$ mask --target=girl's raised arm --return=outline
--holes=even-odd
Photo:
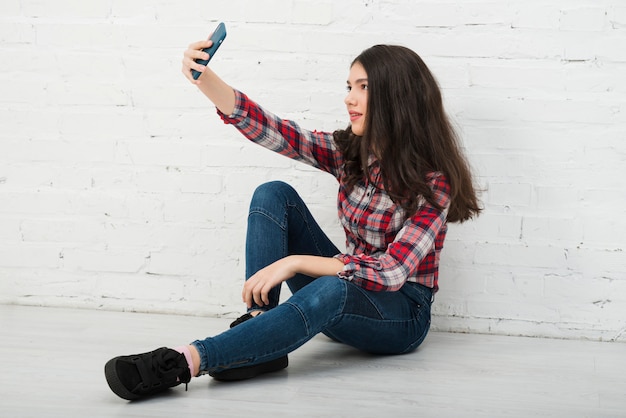
[[[184,57],[182,63],[182,71],[184,75],[191,83],[196,85],[215,105],[224,114],[229,115],[233,113],[235,105],[235,94],[233,88],[227,84],[208,67],[202,65],[195,62],[195,59],[208,59],[208,54],[201,50],[210,47],[213,42],[209,40],[191,43],[188,48],[184,53]],[[202,73],[198,80],[194,80],[191,73],[191,68]]]

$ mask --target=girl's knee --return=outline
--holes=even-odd
[[[268,203],[274,203],[278,201],[282,201],[289,200],[289,196],[296,193],[292,186],[282,181],[270,181],[272,182],[267,182],[260,185],[256,188],[252,197],[251,206],[264,206]]]
[[[287,192],[289,193],[294,191],[293,187],[286,183],[282,181],[277,180],[264,183],[258,186],[257,187],[254,192],[254,196],[268,196],[266,195],[274,196],[278,194]]]

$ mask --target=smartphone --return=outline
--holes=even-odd
[[[203,51],[209,54],[209,60],[204,60],[196,59],[195,61],[198,63],[206,66],[221,45],[225,38],[227,33],[226,30],[225,25],[223,22],[218,25],[209,39],[213,42],[212,46],[208,48],[203,49]],[[192,69],[191,71],[194,80],[197,80],[202,73]]]

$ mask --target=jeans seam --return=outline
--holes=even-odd
[[[357,291],[361,292],[363,295],[369,302],[373,308],[374,308],[381,319],[384,318],[384,314],[381,311],[376,303],[369,297],[368,293],[361,288],[355,285],[354,285]]]
[[[269,211],[259,207],[254,207],[256,208],[250,208],[249,212],[248,217],[253,214],[259,214],[266,217],[276,224],[281,230],[285,231],[286,229],[284,221],[282,222],[277,219],[273,216],[273,213]]]
[[[288,205],[296,210],[299,214],[308,232],[308,234],[311,238],[316,249],[319,253],[323,253],[320,247],[319,242],[316,235],[311,227],[308,217],[306,215],[306,211],[304,211],[297,205],[288,203]]]
[[[306,317],[300,308],[296,305],[288,301],[287,301],[283,304],[290,306],[296,310],[300,316],[304,324],[305,328],[305,335],[309,336],[311,332],[310,329],[309,323]]]

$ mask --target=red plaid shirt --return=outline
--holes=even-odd
[[[343,155],[337,149],[332,133],[304,130],[292,121],[281,119],[263,109],[241,92],[236,91],[236,105],[233,114],[229,116],[217,111],[225,123],[232,124],[248,139],[280,154],[330,173],[339,181],[338,207],[339,217],[346,235],[346,253],[335,256],[344,262],[344,269],[337,275],[368,290],[377,291],[394,291],[400,289],[406,281],[415,282],[437,290],[439,257],[447,230],[446,219],[450,189],[446,179],[441,173],[430,173],[428,179],[436,200],[444,210],[439,210],[423,200],[417,212],[408,218],[404,210],[392,201],[384,189],[380,174],[380,166],[374,158],[370,160],[371,183],[365,179],[348,192],[342,180],[345,176]]]

